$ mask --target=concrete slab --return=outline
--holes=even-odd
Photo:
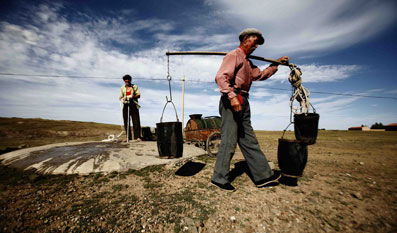
[[[192,145],[184,144],[183,155],[181,158],[169,159],[160,159],[157,148],[157,142],[153,141],[131,142],[112,141],[110,142],[89,142],[61,143],[23,149],[0,155],[0,160],[2,164],[21,169],[34,169],[43,174],[85,174],[102,172],[107,173],[114,171],[122,172],[131,169],[141,169],[145,167],[153,165],[178,163],[182,161],[191,159],[200,155],[204,155],[207,153],[202,149]]]

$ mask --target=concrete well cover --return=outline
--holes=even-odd
[[[148,166],[154,165],[176,163],[206,154],[204,150],[192,145],[184,144],[183,157],[174,159],[160,159],[157,148],[157,142],[153,141],[131,142],[127,143],[118,141],[110,142],[90,142],[60,143],[24,149],[15,151],[0,155],[0,160],[3,164],[22,169],[34,169],[43,174],[86,174],[99,172],[108,173],[114,171],[122,172],[131,169],[141,169]]]

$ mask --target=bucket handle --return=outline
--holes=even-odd
[[[173,102],[171,101],[173,100],[168,100],[168,98],[166,95],[166,101],[167,101],[163,109],[162,114],[160,119],[160,123],[162,123],[163,116],[165,109],[169,102],[170,103],[174,106],[173,107],[176,115],[177,122],[179,122],[179,120],[175,106]]]
[[[162,122],[163,116],[166,106],[170,103],[172,104],[176,115],[177,122],[179,122],[179,120],[175,106],[173,102],[172,101],[172,97],[171,84],[171,80],[172,78],[169,72],[169,56],[167,53],[167,78],[166,76],[169,85],[170,99],[169,101],[167,95],[166,98],[166,103],[163,109],[162,114],[160,119],[160,123]]]
[[[285,138],[284,137],[284,135],[286,131],[289,127],[290,125],[294,123],[295,122],[290,122],[287,127],[283,130],[283,135],[282,133],[281,139]]]

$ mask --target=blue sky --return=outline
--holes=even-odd
[[[239,46],[238,35],[244,28],[255,27],[263,32],[266,42],[255,51],[254,55],[275,59],[284,55],[290,56],[291,61],[303,70],[303,85],[311,91],[310,99],[320,116],[320,128],[333,129],[346,129],[351,126],[370,125],[376,122],[388,124],[397,122],[397,89],[395,67],[397,48],[397,4],[393,1],[357,1],[347,0],[325,1],[228,0],[116,1],[36,1],[2,0],[0,7],[0,117],[37,117],[51,119],[88,121],[121,124],[121,110],[118,98],[123,74],[130,74],[141,89],[141,124],[153,127],[160,119],[168,92],[166,51],[229,51]],[[179,118],[182,118],[182,77],[185,76],[184,123],[188,122],[188,114],[201,113],[205,116],[218,115],[219,92],[214,81],[215,75],[222,61],[222,56],[170,56],[170,70],[173,100],[177,108]],[[280,67],[276,74],[264,82],[254,82],[250,92],[250,101],[252,112],[252,124],[256,130],[282,130],[289,124],[289,98],[291,94],[287,67]],[[174,121],[175,117],[172,108],[167,107],[163,121]],[[263,69],[268,65],[264,62],[253,61]],[[375,96],[388,98],[371,98],[363,96]]]

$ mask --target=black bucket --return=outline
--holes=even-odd
[[[182,157],[183,151],[183,145],[182,126],[182,122],[176,121],[178,122],[166,122],[156,123],[157,143],[158,150],[160,158],[177,158]]]
[[[302,176],[305,167],[307,162],[308,152],[307,146],[306,144],[296,140],[291,140],[280,138],[278,146],[278,164],[282,174],[289,176],[298,177]]]
[[[150,127],[141,127],[142,135],[142,139],[145,141],[152,141],[153,139],[153,135],[151,131]]]
[[[315,143],[317,138],[318,132],[319,114],[315,113],[309,113],[305,114],[294,114],[294,128],[295,136],[297,140],[308,145],[316,144]]]

